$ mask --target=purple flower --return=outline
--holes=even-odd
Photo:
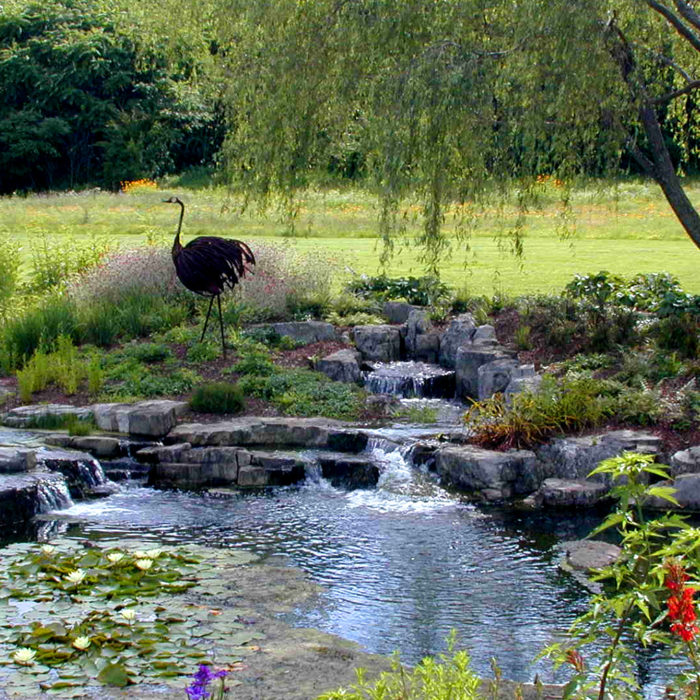
[[[211,693],[206,688],[213,680],[226,678],[228,671],[224,670],[214,671],[211,667],[205,664],[200,664],[198,671],[192,676],[193,682],[186,690],[189,700],[204,700],[210,697]]]

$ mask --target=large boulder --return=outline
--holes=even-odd
[[[628,430],[619,430],[591,436],[559,438],[537,449],[538,459],[544,464],[548,476],[563,479],[586,479],[590,473],[603,460],[621,455],[624,451],[652,454],[659,454],[661,447],[661,438],[648,432]],[[609,484],[609,479],[606,475],[600,474],[591,477],[593,480]]]
[[[452,369],[456,368],[458,348],[470,344],[477,327],[471,314],[467,313],[458,316],[451,321],[447,329],[443,334],[440,340],[439,363],[443,366]]]
[[[323,358],[316,363],[315,369],[325,374],[334,381],[338,381],[350,383],[361,383],[362,378],[362,374],[358,360],[359,353],[350,349],[342,349]]]
[[[515,450],[504,453],[485,449],[470,445],[463,446],[447,446],[437,449],[435,453],[437,473],[441,476],[444,482],[466,492],[479,494],[489,499],[510,498],[515,495],[528,494],[536,490],[541,482],[541,475],[538,463],[533,452],[525,450]]]
[[[29,522],[35,515],[71,507],[73,503],[66,487],[65,480],[62,474],[36,471],[29,473],[6,475],[0,475],[0,527],[15,526],[21,523]]]
[[[477,370],[478,398],[480,402],[499,392],[503,393],[509,385],[513,371],[519,366],[517,360],[506,358],[500,358],[479,366]]]
[[[388,325],[367,325],[365,326],[356,326],[353,332],[353,336],[356,347],[365,361],[386,362],[396,361],[400,359],[401,351],[401,336],[399,327]]]
[[[370,488],[376,486],[380,474],[378,466],[368,459],[340,454],[329,453],[318,456],[318,461],[323,478],[329,480],[333,486],[348,489]]]
[[[608,488],[602,483],[584,479],[562,479],[550,478],[545,480],[534,498],[544,506],[553,507],[578,507],[582,508],[596,506],[608,496]]]
[[[326,341],[334,341],[338,339],[336,328],[330,323],[318,321],[302,321],[300,322],[286,322],[263,324],[257,324],[250,326],[250,329],[260,329],[272,332],[280,336],[285,336],[289,337],[297,343],[301,345],[306,345],[317,342]]]
[[[676,475],[691,473],[700,473],[700,444],[675,453],[670,460],[671,474]]]
[[[536,373],[535,369],[533,364],[523,364],[515,368],[511,373],[509,382],[504,392],[506,403],[511,403],[513,395],[527,391],[535,394],[538,390],[542,382],[542,376]]]
[[[654,486],[666,486],[671,487],[674,491],[671,495],[677,501],[678,507],[668,501],[657,496],[652,498],[646,503],[649,507],[664,510],[671,510],[678,508],[688,511],[700,511],[700,473],[684,473],[676,476],[672,481],[660,482]]]
[[[479,345],[497,345],[498,341],[496,336],[495,329],[492,325],[485,324],[477,327],[472,337],[472,343]]]
[[[178,418],[189,410],[187,402],[165,400],[153,400],[140,402],[133,404],[97,404],[93,407],[95,420],[100,429],[112,432],[119,432],[137,436],[159,438],[165,436],[177,423]]]
[[[421,310],[421,307],[400,301],[387,301],[383,303],[382,312],[388,321],[393,324],[402,324],[407,321],[412,311],[417,310]]]
[[[460,399],[477,399],[479,395],[479,367],[498,360],[509,359],[501,349],[488,346],[466,344],[457,349],[455,365],[456,375],[456,397]]]
[[[406,332],[405,343],[406,357],[409,359],[420,360],[430,362],[437,362],[439,355],[439,335],[433,331],[433,327],[426,310],[414,310],[410,314],[406,323]]]

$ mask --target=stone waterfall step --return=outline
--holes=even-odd
[[[450,398],[454,396],[455,390],[455,372],[430,363],[410,361],[405,362],[375,363],[364,363],[368,370],[362,373],[365,388],[371,393],[380,394],[388,394],[405,398]]]
[[[46,471],[36,470],[28,473],[0,475],[0,527],[11,527],[20,525],[29,521],[36,515],[70,507],[73,503],[65,480],[63,475]]]
[[[253,450],[241,447],[194,447],[187,443],[172,446],[156,447],[141,450],[136,456],[140,461],[150,464],[149,485],[161,488],[182,488],[191,489],[228,486],[243,488],[257,488],[273,486],[287,486],[302,482],[308,478],[315,479],[321,477],[327,479],[334,485],[349,489],[375,486],[379,478],[379,467],[366,457],[342,452],[323,451]]]

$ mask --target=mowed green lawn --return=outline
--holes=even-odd
[[[252,208],[241,213],[241,196],[230,195],[221,189],[190,190],[162,187],[158,190],[143,188],[127,194],[89,193],[0,198],[0,232],[21,243],[23,263],[28,270],[33,250],[46,240],[66,244],[92,245],[94,241],[106,241],[115,246],[132,249],[148,242],[169,247],[176,227],[179,207],[161,201],[176,193],[187,205],[183,232],[185,241],[197,235],[220,235],[245,240],[255,249],[255,241],[274,240],[308,251],[320,252],[337,263],[339,285],[351,272],[373,274],[380,272],[381,243],[377,236],[378,210],[374,196],[357,188],[311,192],[301,204],[294,237],[285,236],[286,226],[274,212],[264,215]],[[562,240],[562,210],[556,189],[547,184],[542,190],[542,207],[526,214],[524,258],[518,259],[511,254],[507,232],[515,220],[515,211],[509,206],[477,213],[469,240],[469,251],[457,238],[441,269],[442,278],[453,287],[467,286],[472,294],[491,294],[497,291],[512,294],[559,291],[576,274],[604,270],[628,276],[641,272],[667,271],[677,276],[687,291],[700,294],[700,252],[685,234],[655,185],[627,180],[610,189],[582,188],[573,192],[568,226],[577,229],[573,235]],[[412,245],[412,236],[419,228],[420,206],[407,204],[408,236],[400,242],[386,272],[391,275],[424,275],[419,250]],[[692,199],[700,206],[700,182],[687,185]],[[448,213],[445,226],[450,235],[454,234],[454,218]]]

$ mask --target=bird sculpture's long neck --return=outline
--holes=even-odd
[[[184,214],[184,203],[178,200],[177,202],[180,206],[181,210],[179,218],[178,226],[175,238],[172,248],[172,254],[173,258],[177,257],[182,249],[182,245],[180,241],[180,236],[181,230]]]

